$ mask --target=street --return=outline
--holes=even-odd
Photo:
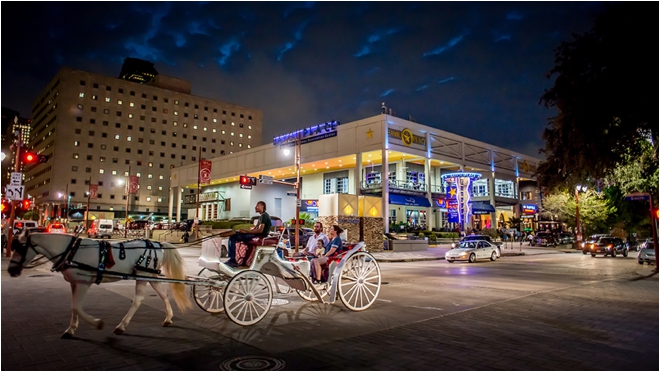
[[[111,334],[130,306],[135,282],[125,281],[93,287],[88,295],[85,309],[88,313],[105,321],[105,328],[99,331],[82,322],[73,340],[60,339],[70,320],[70,287],[59,274],[49,272],[50,264],[26,271],[18,278],[10,278],[6,271],[7,261],[2,260],[2,370],[143,370],[283,369],[288,370],[576,370],[658,370],[658,275],[651,275],[654,266],[639,266],[633,254],[627,258],[595,257],[574,253],[554,253],[501,258],[495,262],[449,263],[442,260],[410,262],[380,262],[383,284],[376,304],[364,312],[351,312],[339,302],[326,305],[306,302],[296,294],[275,294],[277,301],[263,320],[250,328],[233,324],[224,314],[213,315],[204,312],[193,303],[193,309],[183,314],[175,308],[174,327],[159,327],[164,318],[164,306],[152,288],[123,336]],[[182,248],[188,274],[197,274],[198,248]]]

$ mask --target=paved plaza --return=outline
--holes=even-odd
[[[383,284],[378,301],[365,312],[351,312],[339,302],[331,305],[307,303],[294,294],[275,295],[280,301],[259,324],[249,327],[236,326],[223,314],[211,315],[195,307],[184,314],[175,309],[174,326],[167,328],[160,327],[164,314],[162,303],[151,288],[124,335],[118,336],[111,333],[130,306],[134,284],[128,281],[92,287],[88,295],[85,308],[88,313],[105,321],[105,328],[99,331],[82,322],[73,340],[60,339],[70,320],[70,287],[59,274],[51,273],[48,266],[26,271],[18,278],[10,278],[6,271],[8,260],[2,259],[2,370],[235,370],[256,369],[320,370],[658,370],[658,279],[653,266],[638,266],[633,258],[593,258],[577,253],[563,253],[559,250],[538,250],[524,256],[504,257],[495,262],[449,264],[443,260],[392,262],[381,261]],[[190,274],[200,269],[196,267],[197,248],[180,249]]]

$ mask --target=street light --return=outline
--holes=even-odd
[[[294,162],[296,169],[296,181],[294,186],[296,190],[296,207],[295,222],[296,220],[295,229],[295,253],[299,253],[299,231],[300,209],[301,203],[300,196],[301,198],[300,185],[300,173],[301,151],[301,140],[300,133],[296,133],[296,139],[294,155]],[[286,157],[290,154],[290,150],[288,148],[284,148],[283,152]]]
[[[586,192],[587,190],[587,186],[578,184],[575,189],[576,212],[576,231],[577,245],[578,249],[580,247],[580,243],[582,240],[582,230],[580,226],[579,204],[579,200],[578,195],[579,195],[579,191]]]
[[[125,193],[126,201],[126,205],[125,209],[126,211],[124,229],[124,238],[128,237],[127,236],[128,223],[129,213],[129,201],[130,193],[129,195],[130,177],[131,167],[129,163],[129,170],[126,177]],[[118,181],[118,185],[121,186],[123,182],[121,179]]]

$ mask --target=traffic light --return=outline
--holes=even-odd
[[[244,175],[241,175],[239,181],[240,185],[250,186],[257,185],[257,178]]]
[[[291,221],[291,225],[297,225],[295,224],[302,225],[306,224],[305,223],[305,221],[306,220],[302,219],[297,220],[297,224],[296,221],[296,219],[292,219]]]
[[[0,206],[1,210],[2,213],[9,212],[10,210],[10,202],[7,200],[3,198],[2,201],[1,208]]]
[[[33,163],[37,160],[37,156],[35,154],[28,152],[26,152],[23,157],[23,159],[24,163],[29,164]]]
[[[31,204],[29,199],[26,199],[22,201],[21,206],[25,211],[29,210]]]

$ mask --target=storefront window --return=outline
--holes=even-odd
[[[513,181],[495,179],[495,196],[510,198],[515,198],[515,186]]]
[[[488,180],[477,180],[473,182],[472,187],[472,196],[476,197],[489,196],[488,184]]]
[[[324,180],[324,194],[342,193],[347,194],[348,192],[348,177],[342,177],[340,178],[328,178]]]

